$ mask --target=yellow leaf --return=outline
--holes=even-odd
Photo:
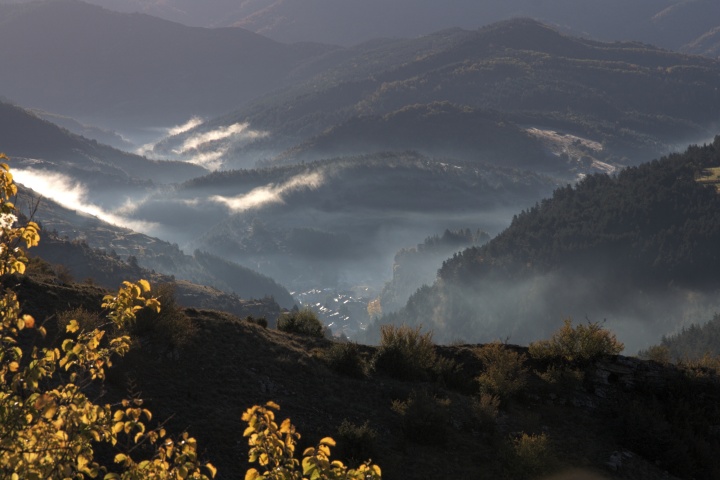
[[[256,469],[252,468],[247,471],[245,476],[245,480],[254,480],[259,477],[259,473]]]
[[[205,467],[210,471],[211,475],[212,479],[213,478],[216,476],[217,472],[217,468],[212,465],[212,464],[208,462],[208,463],[205,464]]]
[[[280,410],[280,406],[276,403],[272,401],[268,401],[266,404],[267,407],[272,408],[276,410]]]
[[[67,326],[66,328],[66,332],[69,333],[74,333],[80,329],[79,325],[77,321],[75,320],[71,320]]]
[[[47,419],[52,419],[57,411],[57,407],[54,405],[50,405],[50,406],[46,408],[43,414],[43,417]]]
[[[144,279],[140,279],[138,282],[138,283],[141,287],[143,291],[144,292],[149,292],[151,289],[150,285],[148,281]]]
[[[10,372],[17,372],[19,369],[19,363],[14,361],[12,362],[10,362],[9,367]]]
[[[322,445],[326,445],[334,447],[336,446],[336,442],[330,437],[326,437],[322,439],[321,439],[319,443]]]

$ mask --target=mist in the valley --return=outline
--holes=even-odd
[[[381,318],[379,322],[407,323],[433,331],[433,340],[439,343],[485,343],[499,340],[513,344],[526,345],[533,341],[548,338],[563,325],[563,319],[572,319],[574,323],[597,322],[614,333],[625,346],[624,354],[634,355],[640,350],[659,343],[663,335],[676,333],[691,324],[708,322],[720,308],[718,292],[694,290],[672,286],[644,289],[625,283],[615,273],[598,271],[560,271],[543,274],[533,274],[514,279],[483,279],[466,285],[442,280],[412,297],[405,308]],[[378,342],[378,324],[369,329],[367,341]]]
[[[183,161],[195,164],[211,170],[220,170],[235,166],[229,159],[233,150],[268,136],[269,132],[253,129],[248,122],[210,127],[203,124],[207,120],[197,116],[192,116],[187,122],[167,128],[157,129],[160,135],[144,143],[137,149],[137,153],[153,159],[166,159]],[[254,165],[243,165],[250,168]]]
[[[140,232],[152,235],[162,232],[159,223],[131,218],[126,214],[134,209],[134,201],[129,197],[113,211],[97,203],[98,195],[91,195],[86,185],[66,175],[60,173],[28,168],[29,169],[13,169],[13,175],[16,182],[36,192],[38,196],[37,202],[42,202],[42,198],[48,198],[67,208],[93,216],[110,224],[131,229]]]

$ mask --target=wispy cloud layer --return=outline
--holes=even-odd
[[[234,197],[226,197],[218,195],[212,196],[211,200],[225,205],[232,212],[237,213],[253,209],[258,209],[270,204],[284,203],[284,195],[300,189],[315,189],[320,187],[325,181],[325,175],[321,172],[313,172],[305,174],[298,175],[281,184],[271,184],[256,188],[245,194]]]
[[[207,131],[189,132],[202,124],[204,120],[199,117],[193,117],[185,123],[166,130],[166,138],[183,134],[187,134],[179,145],[168,152],[169,156],[179,160],[196,164],[212,170],[216,170],[222,168],[224,156],[235,146],[268,136],[269,132],[251,129],[249,123],[236,123]],[[163,141],[162,139],[156,142],[144,145],[137,150],[138,154],[155,157],[159,155],[155,150],[156,145]]]
[[[244,133],[247,129],[249,125],[248,123],[236,123],[231,125],[206,132],[198,133],[187,138],[179,149],[174,151],[177,153],[184,153],[190,150],[195,150],[204,146],[210,143],[228,139]]]
[[[168,136],[172,136],[180,134],[192,129],[196,127],[201,124],[202,124],[203,120],[202,118],[195,116],[191,117],[186,123],[168,129]]]
[[[45,197],[54,201],[67,208],[89,214],[109,223],[142,232],[150,232],[159,226],[155,223],[129,219],[115,212],[109,212],[88,200],[88,190],[82,183],[78,182],[63,174],[33,169],[18,169],[13,171],[14,179],[19,183],[40,193]],[[127,205],[122,207],[127,211]]]

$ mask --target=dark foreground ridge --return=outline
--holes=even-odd
[[[411,366],[400,373],[388,367],[383,347],[368,347],[284,333],[226,313],[208,310],[178,308],[170,302],[165,307],[170,316],[159,330],[146,322],[133,330],[134,348],[109,371],[102,402],[112,402],[131,394],[140,395],[157,418],[174,431],[188,430],[199,442],[201,455],[219,468],[218,478],[242,478],[247,467],[247,449],[240,417],[247,406],[273,400],[282,405],[281,418],[290,417],[303,434],[300,450],[329,434],[338,440],[337,455],[346,462],[370,458],[383,467],[384,478],[531,478],[575,468],[613,479],[715,478],[720,474],[718,426],[720,422],[720,380],[710,369],[673,366],[621,356],[603,356],[587,361],[532,357],[527,348],[501,344],[437,346],[410,352]],[[5,286],[13,287],[38,321],[45,321],[51,339],[65,310],[79,307],[96,312],[103,290],[89,285],[58,285],[49,278],[4,277]]]

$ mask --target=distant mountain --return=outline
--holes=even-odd
[[[720,241],[720,197],[715,188],[696,181],[711,168],[720,168],[720,140],[719,136],[712,145],[688,148],[687,152],[624,170],[614,177],[601,174],[589,176],[577,185],[557,189],[552,197],[517,215],[509,228],[482,247],[470,248],[446,261],[439,271],[436,283],[417,292],[397,315],[388,316],[382,321],[407,322],[435,329],[438,339],[486,339],[510,337],[516,342],[526,342],[543,336],[565,316],[573,316],[580,322],[587,316],[592,321],[608,320],[608,324],[630,348],[656,342],[661,334],[673,333],[682,326],[708,317],[720,309],[717,295],[720,285],[716,273],[720,263],[720,255],[715,247]]]
[[[468,161],[482,161],[513,167],[530,167],[536,171],[551,170],[558,171],[568,168],[566,164],[556,157],[545,152],[538,140],[496,112],[480,111],[443,102],[437,102],[426,105],[411,105],[384,115],[370,115],[353,117],[347,121],[329,129],[278,156],[270,163],[309,161],[343,155],[357,155],[367,152],[417,150],[429,155],[453,158]]]
[[[84,122],[117,128],[162,127],[184,122],[192,115],[218,115],[237,107],[251,98],[294,81],[292,74],[294,68],[328,49],[317,45],[284,45],[240,28],[210,29],[188,27],[146,15],[118,13],[75,0],[46,1],[0,5],[0,61],[4,72],[0,94],[20,104],[74,117]]]
[[[99,143],[110,146],[125,151],[131,151],[137,148],[134,144],[130,142],[115,132],[97,127],[83,124],[70,117],[37,110],[30,110],[30,112],[39,117],[70,131],[71,132],[91,140],[95,140]]]
[[[508,0],[504,2],[481,2],[470,0],[449,0],[443,3],[430,0],[352,0],[339,4],[330,0],[316,0],[300,3],[289,0],[249,0],[238,2],[226,0],[209,0],[199,4],[190,0],[145,1],[139,0],[90,0],[96,4],[120,11],[146,13],[189,25],[202,26],[239,26],[280,41],[290,42],[309,41],[349,45],[380,37],[415,37],[449,27],[476,28],[498,21],[521,16],[534,18],[603,40],[636,40],[677,50],[720,24],[717,2],[710,0],[636,0],[630,3],[622,0],[607,0],[601,3],[593,0],[548,0],[541,2],[529,0]]]
[[[246,122],[254,130],[266,132],[250,143],[226,144],[223,149],[226,166],[246,166],[249,161],[269,162],[282,153],[281,162],[292,161],[293,153],[303,160],[337,154],[344,144],[352,154],[364,145],[368,152],[383,146],[429,150],[458,145],[458,152],[488,161],[487,151],[505,152],[498,156],[504,164],[531,167],[537,158],[526,151],[532,140],[521,136],[533,127],[544,135],[571,135],[576,138],[555,151],[573,153],[570,147],[579,147],[574,162],[582,159],[619,165],[637,162],[672,151],[679,144],[713,138],[719,123],[720,93],[715,89],[720,81],[720,63],[711,59],[674,53],[638,43],[601,43],[565,35],[534,20],[513,20],[495,24],[476,31],[448,30],[414,40],[379,41],[349,49],[342,60],[311,81],[259,100],[234,113],[208,122],[159,146],[157,154],[167,154],[190,138]],[[429,114],[442,109],[444,116]],[[515,145],[516,151],[508,150],[507,145]]]

